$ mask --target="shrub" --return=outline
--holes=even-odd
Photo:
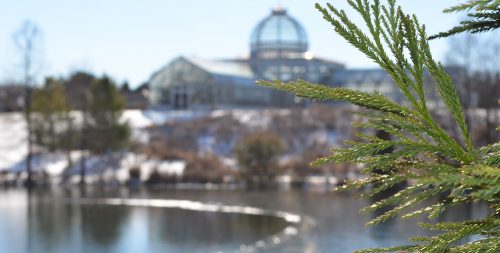
[[[186,167],[182,179],[184,182],[205,183],[223,183],[226,176],[234,176],[234,172],[229,169],[221,162],[217,156],[211,155],[205,155],[201,156],[193,154],[186,158]]]
[[[245,137],[239,142],[237,144],[235,148],[236,157],[240,166],[242,176],[249,182],[262,183],[267,183],[273,181],[278,169],[278,157],[283,151],[283,145],[281,139],[275,134],[267,132],[258,132]]]

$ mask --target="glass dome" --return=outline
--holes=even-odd
[[[301,24],[293,18],[289,16],[284,8],[275,8],[270,15],[260,22],[254,29],[251,38],[251,58],[295,58],[300,57],[308,50],[308,41],[306,33]]]

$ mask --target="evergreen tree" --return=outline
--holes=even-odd
[[[130,130],[127,122],[122,122],[120,121],[125,105],[125,101],[115,84],[115,83],[107,77],[105,76],[95,80],[91,86],[91,97],[89,109],[89,115],[88,144],[89,150],[97,154],[103,154],[109,151],[115,151],[127,146]]]
[[[86,164],[86,156],[85,151],[88,150],[88,127],[89,109],[91,101],[91,95],[90,88],[95,79],[95,77],[91,74],[83,72],[76,72],[70,76],[70,78],[65,82],[66,94],[69,106],[72,110],[76,110],[80,112],[82,120],[78,137],[79,137],[79,149],[81,153],[80,162],[80,184],[85,184]],[[72,130],[72,122],[70,118],[68,118],[68,129]],[[67,144],[70,148],[73,145],[72,138],[69,138]],[[72,132],[68,132],[68,136],[73,137]]]
[[[370,110],[359,114],[364,120],[354,123],[355,127],[386,132],[391,135],[390,139],[358,133],[359,140],[346,142],[347,148],[333,149],[330,156],[316,160],[313,164],[317,166],[333,162],[351,162],[365,165],[362,171],[367,177],[348,182],[339,189],[365,189],[365,196],[372,196],[405,182],[411,182],[394,194],[383,198],[363,210],[368,211],[385,210],[368,224],[377,224],[397,215],[407,218],[425,214],[434,219],[453,205],[478,201],[487,202],[491,212],[484,218],[457,222],[423,223],[422,227],[441,232],[433,236],[412,238],[415,244],[389,248],[364,250],[359,252],[500,252],[500,202],[500,142],[476,149],[473,145],[455,86],[442,65],[434,60],[431,54],[424,25],[420,24],[415,16],[406,14],[393,0],[389,0],[386,6],[376,0],[371,4],[366,0],[348,0],[349,5],[363,18],[365,28],[353,23],[344,10],[339,10],[329,3],[325,6],[315,5],[327,22],[331,23],[337,33],[386,71],[407,100],[408,106],[398,104],[378,93],[370,93],[344,88],[336,88],[300,81],[285,83],[278,81],[259,81],[260,85],[294,93],[299,96],[319,100],[338,100],[345,101]],[[436,90],[448,110],[460,134],[460,138],[453,138],[432,116],[428,106],[423,79],[427,70],[436,84]],[[461,240],[477,234],[477,240],[466,242]],[[499,5],[499,1],[470,1],[488,3]],[[441,196],[437,201],[435,196]]]
[[[32,108],[35,115],[33,121],[33,130],[35,137],[35,143],[40,146],[46,148],[49,152],[62,151],[66,152],[67,164],[67,168],[72,167],[71,150],[73,150],[74,137],[73,120],[71,116],[66,94],[62,81],[50,77],[45,79],[45,83],[43,87],[34,91],[33,96]]]
[[[50,77],[46,78],[44,86],[40,89],[33,91],[32,111],[37,114],[33,121],[33,129],[35,136],[36,143],[41,146],[48,148],[49,152],[53,152],[63,147],[59,144],[62,140],[60,133],[57,132],[56,127],[57,124],[63,121],[69,110],[67,106],[64,88],[59,80]]]

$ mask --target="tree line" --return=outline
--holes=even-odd
[[[29,115],[31,123],[31,140],[39,152],[65,152],[68,160],[68,169],[74,165],[71,156],[71,152],[78,149],[81,153],[80,158],[80,182],[85,184],[86,166],[86,154],[104,155],[127,147],[130,134],[130,128],[127,122],[123,122],[121,118],[125,105],[125,101],[114,81],[107,76],[97,77],[87,73],[78,72],[71,75],[68,79],[47,77],[41,87],[33,88],[31,106],[31,115]],[[27,179],[32,179],[30,174]]]

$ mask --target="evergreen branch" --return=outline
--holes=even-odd
[[[480,154],[485,155],[487,155],[489,153],[496,152],[500,152],[500,143],[495,143],[479,148],[479,150]]]
[[[347,162],[370,163],[369,168],[374,168],[378,169],[391,168],[397,160],[397,158],[411,158],[421,154],[427,154],[431,156],[436,153],[442,153],[447,154],[448,150],[440,148],[430,144],[408,141],[388,141],[379,139],[379,140],[366,143],[362,142],[347,141],[346,144],[350,148],[336,149],[332,150],[332,155],[318,159],[311,164],[313,166],[321,166],[327,163],[334,162]],[[391,148],[395,151],[385,154],[380,153]]]
[[[427,240],[427,244],[419,247],[419,252],[444,252],[448,249],[453,252],[457,252],[459,247],[454,247],[453,243],[454,243],[468,236],[479,234],[483,231],[498,228],[499,226],[498,222],[495,216],[490,216],[488,218],[476,221],[454,222],[431,224],[423,223],[419,224],[426,229],[435,230],[447,231],[447,232],[431,237]],[[494,248],[498,248],[499,243],[497,237],[494,244],[493,242]],[[467,247],[482,247],[482,244],[477,245]]]
[[[276,89],[296,94],[298,96],[318,100],[328,100],[348,102],[365,108],[370,109],[393,113],[406,116],[412,116],[414,112],[393,102],[386,97],[378,93],[369,93],[343,88],[335,87],[335,88],[323,85],[309,83],[308,81],[298,80],[293,82],[285,83],[278,81],[259,81],[256,83],[262,86]]]
[[[444,10],[445,13],[459,12],[472,10],[473,9],[477,11],[479,11],[487,9],[495,8],[500,5],[500,0],[470,0],[465,3],[450,7]]]
[[[390,176],[386,175],[380,175],[378,176],[377,176],[365,178],[354,180],[346,181],[346,184],[343,185],[335,188],[335,191],[343,191],[359,189],[363,187],[371,184],[380,180],[383,180],[383,178],[387,178]]]
[[[473,12],[468,14],[468,19],[460,22],[460,25],[454,27],[448,31],[439,33],[430,37],[430,39],[443,38],[466,32],[477,33],[489,31],[500,27],[500,0],[470,0],[468,2],[451,7],[444,10],[445,13],[471,11]]]
[[[449,196],[446,200],[430,206],[424,207],[406,214],[401,217],[404,218],[412,218],[416,216],[421,215],[428,213],[428,218],[431,219],[436,218],[440,215],[448,208],[454,205],[455,205],[468,202],[472,200],[472,198],[460,197],[453,197]]]
[[[324,19],[331,23],[335,27],[335,31],[351,44],[383,68],[394,79],[395,83],[400,89],[405,96],[416,109],[421,107],[412,94],[410,89],[412,80],[408,78],[404,69],[399,67],[388,57],[380,40],[380,34],[376,32],[370,19],[369,14],[365,14],[368,4],[363,7],[361,0],[356,0],[356,4],[352,1],[347,2],[367,20],[367,26],[372,27],[371,31],[371,35],[374,41],[362,32],[360,28],[350,21],[345,12],[337,9],[330,4],[327,4],[327,9],[316,3],[316,7],[323,15]],[[406,66],[403,52],[394,51],[396,59],[401,59],[398,66]],[[395,24],[390,25],[396,29],[399,29],[399,24],[402,19],[398,16],[390,18],[391,22],[399,22]],[[401,31],[392,31],[393,36],[392,39],[397,38]],[[402,40],[398,40],[397,45],[403,45]],[[376,10],[376,16],[380,14]],[[334,16],[330,15],[329,9]],[[397,56],[403,56],[402,58]]]
[[[386,15],[383,19],[380,15],[378,1],[372,6],[372,10],[375,21],[379,25],[374,25],[369,14],[370,10],[367,3],[363,4],[362,0],[351,0],[347,2],[363,17],[368,28],[371,33],[372,40],[366,35],[362,33],[360,28],[351,22],[343,10],[338,10],[329,3],[325,9],[320,4],[316,4],[316,8],[323,14],[324,19],[331,23],[337,32],[347,41],[377,63],[388,72],[404,95],[410,102],[422,118],[432,127],[434,132],[461,156],[465,156],[465,152],[461,148],[452,138],[445,133],[432,118],[425,105],[425,96],[423,93],[423,64],[428,63],[429,58],[425,59],[425,55],[430,55],[430,50],[426,41],[425,29],[419,25],[416,18],[405,15],[401,9],[394,6],[387,8],[382,8],[382,12]],[[388,47],[392,49],[396,62],[393,62],[386,54],[380,40],[381,34],[375,27],[381,27],[380,22],[386,20],[386,27],[390,29],[391,38],[387,38],[386,42],[390,39],[393,43],[389,42]],[[458,122],[462,133],[467,144],[470,144],[465,125],[460,122],[460,116],[461,108],[459,104],[459,112],[453,114]],[[403,51],[404,47],[408,50],[415,65],[413,67],[406,59]],[[407,76],[407,71],[413,73],[413,80]],[[419,101],[416,100],[412,90],[417,94]],[[448,94],[449,89],[445,89],[445,93]],[[438,77],[443,80],[443,74]],[[392,0],[389,4],[396,4]],[[449,100],[453,102],[457,102],[453,99]],[[439,72],[433,72],[437,74],[442,74]],[[437,65],[434,61],[432,65]],[[387,24],[388,20],[391,24]]]
[[[436,88],[442,99],[445,104],[458,125],[461,132],[462,137],[466,144],[467,150],[470,151],[473,149],[472,140],[467,127],[463,110],[459,99],[458,92],[455,87],[451,78],[445,71],[443,66],[436,63],[433,59],[427,42],[424,42],[426,50],[423,51],[425,64],[429,70],[433,78],[436,82]],[[424,33],[422,29],[421,33]],[[425,34],[421,35],[425,37]]]
[[[458,159],[463,155],[460,149],[448,149],[450,145],[457,145],[454,143],[450,144],[449,136],[440,129],[435,127],[431,127],[417,118],[416,119],[412,118],[404,117],[391,113],[386,113],[382,114],[378,113],[355,113],[369,119],[368,123],[359,125],[369,127],[371,123],[373,129],[385,130],[397,137],[404,135],[403,131],[419,140],[420,142],[430,144],[427,137],[433,140],[433,145],[441,145],[441,143],[446,143],[441,147],[448,152],[453,158]],[[393,132],[388,128],[394,127]],[[386,127],[381,126],[379,125],[386,124]],[[395,133],[394,131],[398,131],[400,133]],[[423,136],[424,134],[428,136]]]
[[[500,8],[489,10],[485,10],[478,13],[468,14],[469,19],[460,22],[460,25],[456,26],[445,32],[441,32],[435,35],[429,37],[429,39],[443,38],[452,36],[463,32],[480,33],[485,32],[496,29],[500,27]]]
[[[344,10],[340,10],[328,3],[325,8],[317,4],[317,8],[338,34],[385,70],[405,97],[411,106],[400,105],[377,93],[369,93],[343,88],[336,88],[300,81],[285,83],[277,81],[259,81],[259,85],[293,93],[298,96],[319,100],[335,100],[348,102],[370,110],[368,113],[358,113],[364,118],[359,122],[355,122],[352,126],[370,130],[380,130],[390,134],[392,138],[387,140],[362,133],[357,133],[358,141],[346,141],[346,148],[333,149],[331,155],[316,160],[310,165],[318,166],[334,162],[349,162],[364,166],[361,172],[367,177],[347,182],[336,190],[362,189],[364,196],[375,196],[399,185],[403,188],[396,193],[382,199],[363,209],[369,211],[391,208],[368,223],[377,224],[397,215],[408,218],[426,214],[431,218],[439,217],[446,209],[455,205],[479,200],[487,203],[495,214],[482,220],[453,223],[441,223],[421,226],[430,229],[439,229],[445,231],[430,237],[413,238],[418,244],[399,247],[363,250],[357,252],[390,252],[401,250],[412,252],[456,252],[460,251],[487,252],[499,248],[500,178],[500,144],[495,144],[477,149],[473,147],[471,139],[457,92],[450,77],[441,65],[433,59],[424,26],[420,24],[415,16],[405,14],[401,8],[395,4],[395,0],[388,0],[388,5],[383,5],[377,0],[370,4],[368,0],[347,0],[350,7],[360,14],[365,25],[364,30],[351,21]],[[460,140],[455,139],[438,124],[429,111],[424,90],[424,71],[428,71],[436,84],[436,89],[460,131]],[[474,13],[470,16],[484,21],[490,18],[500,0],[490,1],[471,1],[451,11],[468,8],[483,12]],[[475,242],[460,245],[459,240],[472,235],[481,235],[482,239]],[[415,210],[411,208],[438,195],[445,197],[431,202]]]
[[[482,239],[476,241],[470,242],[460,246],[454,248],[449,251],[452,253],[472,252],[476,252],[493,253],[500,252],[500,245],[498,242],[498,237],[494,238],[490,238]]]
[[[381,178],[371,183],[375,186],[368,193],[362,194],[362,197],[373,197],[385,191],[390,189],[395,186],[402,183],[406,182],[407,178],[405,175],[401,175],[400,173],[395,173],[386,175],[387,177]]]
[[[420,191],[424,190],[425,186],[426,185],[421,184],[419,185],[410,186],[394,194],[389,197],[385,198],[374,203],[369,206],[365,207],[360,210],[362,212],[372,212],[378,209],[388,206],[396,204],[405,200],[414,193]]]
[[[500,151],[496,151],[498,152],[491,152],[478,159],[475,163],[476,164],[482,164],[491,166],[500,167]]]
[[[377,248],[373,248],[361,250],[354,251],[354,253],[372,253],[391,252],[413,252],[413,249],[417,246],[400,246],[398,247]]]
[[[400,202],[404,202],[396,207],[395,207],[390,210],[385,212],[377,217],[368,222],[367,225],[375,225],[383,222],[389,219],[394,217],[402,212],[406,209],[413,206],[441,193],[441,189],[433,188],[435,189],[424,190],[416,194],[411,195],[407,195],[403,194],[396,197],[392,196],[388,198],[384,199],[384,200],[388,199],[392,201],[385,201],[378,202],[370,207],[362,210],[364,211],[381,209],[383,207]]]

